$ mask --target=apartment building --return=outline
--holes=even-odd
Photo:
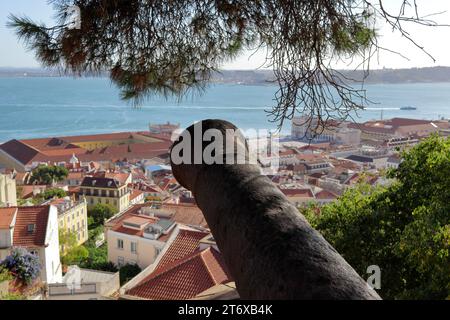
[[[118,212],[122,212],[130,206],[130,199],[131,191],[127,183],[119,181],[118,179],[103,177],[89,177],[84,178],[81,184],[80,191],[80,195],[86,198],[88,208],[91,208],[98,204],[102,204],[111,205],[116,208]]]
[[[108,260],[113,263],[119,266],[127,264],[136,264],[143,269],[147,267],[154,262],[163,248],[174,229],[176,224],[169,216],[160,211],[156,212],[150,207],[143,207],[138,213],[132,209],[117,217],[109,221],[105,224],[108,249]]]
[[[34,207],[22,207],[0,208],[0,260],[6,258],[14,247],[21,247],[38,256],[41,264],[41,272],[40,277],[43,282],[50,283],[60,283],[62,280],[62,268],[60,262],[58,227],[58,214],[56,206],[38,206]]]
[[[16,192],[16,183],[14,179],[8,174],[0,174],[0,207],[4,207],[15,206],[17,205]]]
[[[70,198],[60,199],[54,200],[50,203],[57,208],[58,212],[58,221],[59,229],[76,234],[77,240],[77,244],[81,245],[88,240],[88,225],[87,204],[86,199],[82,199],[78,201],[76,201]]]

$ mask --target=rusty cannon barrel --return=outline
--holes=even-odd
[[[250,162],[247,143],[242,135],[238,135],[233,138],[237,142],[231,149],[225,147],[231,145],[226,131],[238,129],[232,124],[221,120],[205,120],[188,128],[172,146],[171,155],[173,174],[181,185],[192,191],[198,205],[203,212],[214,237],[235,282],[241,298],[253,300],[266,299],[381,299],[378,295],[319,233],[311,227],[307,221],[270,180],[262,174],[260,166]],[[214,140],[218,147],[211,154],[217,161],[213,163],[209,160],[202,159],[202,152],[206,152]],[[224,160],[238,157],[237,152],[245,150],[244,162],[233,164]]]

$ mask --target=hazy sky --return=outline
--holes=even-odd
[[[424,46],[436,59],[435,63],[427,56],[405,39],[395,34],[384,24],[379,24],[379,32],[382,36],[379,41],[380,45],[400,52],[408,57],[409,61],[391,53],[381,52],[379,56],[379,63],[373,60],[371,68],[402,68],[436,66],[450,66],[450,27],[432,28],[411,25],[408,29],[418,43]],[[41,21],[51,24],[53,13],[51,6],[47,4],[47,0],[0,0],[0,66],[17,67],[35,67],[39,66],[32,53],[26,51],[23,45],[17,39],[11,30],[7,29],[5,25],[9,14],[28,15],[36,21]],[[439,22],[450,24],[450,0],[417,0],[422,15],[445,11],[445,13],[434,18]],[[261,66],[263,59],[263,54],[256,54],[250,59],[249,54],[245,54],[234,62],[223,66],[227,69],[253,69]],[[401,0],[384,0],[386,6],[397,9]],[[345,64],[339,64],[338,68],[345,68]]]

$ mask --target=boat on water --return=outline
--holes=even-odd
[[[405,107],[401,107],[400,110],[417,110],[417,108],[416,107],[408,106],[403,106]]]

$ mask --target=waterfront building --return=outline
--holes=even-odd
[[[161,135],[155,135],[148,132],[125,132],[120,133],[103,134],[82,136],[60,137],[38,139],[18,140],[12,140],[0,145],[0,165],[9,168],[14,168],[20,172],[29,171],[40,164],[60,165],[68,167],[78,167],[86,165],[92,162],[105,163],[127,160],[127,161],[138,160],[152,159],[159,156],[166,156],[172,143],[169,136]]]

